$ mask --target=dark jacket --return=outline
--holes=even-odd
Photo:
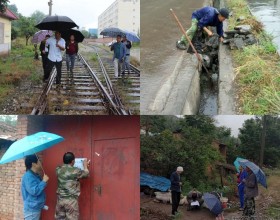
[[[172,173],[170,178],[171,184],[171,191],[181,192],[181,185],[180,187],[181,178],[179,174],[176,171]]]
[[[75,48],[75,53],[73,54],[77,54],[79,49],[78,44],[75,40],[74,42]],[[67,41],[66,44],[66,48],[65,46],[66,50],[66,54],[69,54],[69,50],[67,49],[70,43],[70,41]]]
[[[48,52],[45,52],[45,55],[42,51],[46,50],[45,49],[45,44],[46,42],[45,41],[41,41],[39,49],[41,53],[42,58],[44,56],[48,57],[46,56],[48,56]]]
[[[211,7],[207,6],[209,7],[204,7],[193,12],[192,17],[192,19],[197,19],[198,21],[198,27],[203,28],[209,26],[211,26],[216,27],[217,33],[220,37],[223,37],[223,23],[219,21],[218,17],[219,13],[217,9],[212,7]]]
[[[246,178],[244,182],[245,182],[245,198],[253,198],[257,196],[258,196],[258,184],[256,176],[254,173],[250,173],[252,174],[249,174]]]

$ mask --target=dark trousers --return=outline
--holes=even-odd
[[[243,211],[243,215],[246,216],[251,216],[255,214],[255,202],[254,198],[245,198],[245,206]]]
[[[171,191],[172,201],[172,215],[175,215],[178,210],[177,210],[179,206],[181,194],[181,192]]]
[[[56,77],[56,84],[60,84],[61,82],[61,75],[62,61],[58,62],[52,62],[52,61],[48,59],[47,62],[47,70],[45,74],[44,72],[44,80],[48,79],[51,72],[54,66],[56,67],[57,74]]]

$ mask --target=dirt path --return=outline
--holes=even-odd
[[[171,212],[171,205],[169,204],[160,203],[154,202],[154,198],[150,198],[149,196],[143,195],[141,197],[141,206],[142,210],[149,210],[153,212],[149,214],[151,215],[141,217],[141,220],[151,220],[155,219],[160,220],[168,220],[173,218],[170,218]],[[215,217],[210,211],[205,208],[200,209],[202,210],[187,211],[187,207],[185,206],[180,206],[179,208],[180,216],[175,220],[187,220],[185,219],[192,220],[210,220],[215,219]]]

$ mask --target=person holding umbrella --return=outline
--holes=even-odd
[[[180,167],[177,167],[176,171],[172,173],[170,178],[171,184],[171,188],[172,206],[172,216],[175,216],[176,213],[178,213],[178,209],[181,197],[181,188],[182,184],[180,175],[183,171],[183,167],[179,166]]]
[[[111,46],[111,51],[114,51],[113,59],[114,65],[115,78],[118,78],[119,74],[120,76],[121,69],[121,65],[124,60],[126,53],[126,49],[125,45],[121,42],[121,35],[117,35],[117,36],[116,40],[118,41]]]
[[[243,169],[242,166],[239,166],[239,173],[237,175],[238,179],[237,181],[238,187],[238,191],[240,202],[240,206],[239,211],[243,211],[244,209],[244,188],[245,186],[243,181],[248,175],[246,171],[246,170]]]
[[[23,176],[22,179],[21,186],[21,190],[24,206],[24,219],[27,220],[39,220],[41,215],[41,212],[45,205],[46,197],[44,190],[46,188],[49,177],[45,174],[44,174],[42,179],[40,175],[42,168],[40,161],[39,161],[37,156],[33,154],[33,155],[26,156],[25,160],[26,172]]]
[[[78,52],[78,44],[75,40],[75,36],[74,35],[70,35],[70,37],[69,41],[66,42],[66,57],[67,71],[73,74],[73,72],[76,56]]]
[[[44,53],[48,52],[48,61],[46,74],[44,76],[44,80],[47,80],[54,66],[56,67],[57,73],[56,80],[56,84],[59,85],[61,84],[61,76],[62,60],[62,56],[61,52],[65,50],[65,41],[62,37],[61,39],[61,34],[59,31],[55,31],[55,36],[50,38],[46,41],[45,50],[42,52]]]
[[[251,216],[255,214],[255,200],[254,198],[258,196],[258,183],[256,175],[255,175],[251,169],[247,166],[246,169],[248,176],[244,179],[242,180],[245,186],[245,207],[243,211],[243,215],[247,216]]]
[[[44,49],[45,51],[45,46],[46,42],[50,37],[50,36],[48,33],[45,37],[45,38],[42,42],[41,40],[40,47],[39,47],[41,54],[43,67],[44,73],[44,75],[48,74],[46,73],[47,69],[47,66],[48,52],[43,53]]]
[[[121,41],[126,47],[126,54],[124,58],[122,74],[124,75],[125,73],[126,68],[128,70],[128,74],[130,74],[130,50],[132,46],[131,41],[129,41],[126,37],[126,35],[124,35],[122,41]]]

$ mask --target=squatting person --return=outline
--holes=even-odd
[[[44,191],[47,185],[49,178],[45,173],[43,176],[43,178],[41,178],[40,174],[42,171],[41,165],[36,155],[28,155],[30,156],[26,156],[25,161],[26,171],[22,178],[21,187],[21,192],[23,200],[24,208],[24,220],[40,220],[41,214],[42,209],[44,208],[46,199],[46,195]]]
[[[225,8],[218,10],[217,9],[213,7],[208,6],[197,10],[192,13],[192,24],[190,28],[186,31],[187,36],[192,40],[197,30],[201,30],[205,31],[208,35],[209,37],[213,36],[213,32],[207,28],[209,26],[216,27],[217,33],[219,36],[221,43],[223,40],[223,21],[229,17],[229,11]],[[185,36],[186,35],[183,35],[180,40],[176,42],[176,45],[178,49],[180,49],[184,50],[188,48],[188,42]]]
[[[56,220],[66,220],[64,219],[79,220],[79,211],[78,200],[80,193],[80,184],[79,180],[82,178],[85,178],[89,176],[89,171],[88,169],[89,163],[86,158],[83,162],[84,170],[74,167],[75,159],[75,155],[71,152],[66,152],[63,157],[63,165],[56,168],[56,173],[58,181],[57,198],[55,217]]]

